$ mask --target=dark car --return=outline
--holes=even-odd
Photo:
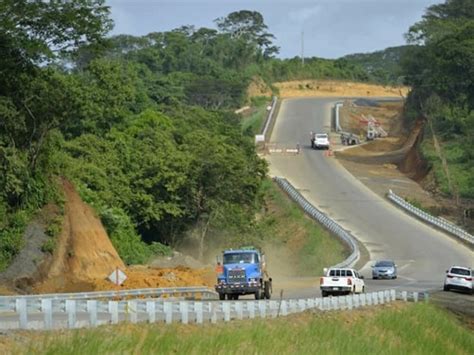
[[[397,277],[397,265],[391,260],[379,260],[381,261],[376,261],[376,262],[372,267],[372,278],[375,279],[383,278],[392,279],[396,279]]]

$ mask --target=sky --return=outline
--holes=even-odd
[[[214,19],[226,16],[233,11],[248,10],[261,12],[269,32],[276,36],[274,43],[281,48],[279,58],[290,58],[301,55],[303,41],[305,57],[337,58],[349,54],[371,52],[405,44],[404,35],[413,24],[421,19],[427,7],[433,4],[444,2],[440,0],[320,0],[316,1],[302,0],[261,0],[255,1],[211,0],[108,0],[107,4],[111,7],[111,14],[115,24],[112,34],[144,35],[153,32],[168,31],[186,25],[193,25],[197,28],[202,27],[215,28]]]

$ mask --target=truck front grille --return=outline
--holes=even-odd
[[[246,278],[245,271],[246,270],[240,269],[236,270],[229,270],[228,277],[229,279],[229,283],[242,283],[246,282]]]

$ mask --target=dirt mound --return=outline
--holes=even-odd
[[[153,258],[148,264],[153,268],[171,268],[182,267],[186,268],[199,269],[204,268],[208,265],[206,265],[191,256],[180,253],[181,252],[174,251],[172,256],[161,256]]]
[[[272,91],[270,87],[262,80],[262,78],[261,78],[257,76],[253,77],[249,86],[248,85],[247,93],[247,97],[269,96],[272,96]]]
[[[191,286],[205,286],[212,287],[215,283],[216,275],[213,269],[192,269],[183,267],[171,268],[154,268],[147,266],[132,266],[123,270],[128,277],[122,285],[118,286],[104,278],[90,279],[85,281],[74,279],[67,280],[67,282],[60,284],[55,280],[49,280],[38,285],[34,288],[35,293],[66,292],[78,292],[97,291],[118,290],[144,288],[178,287]]]
[[[302,80],[300,81],[292,81],[276,83],[275,85],[279,90],[280,96],[284,98],[293,97],[352,97],[356,96],[371,97],[395,97],[406,96],[409,90],[409,87],[392,87],[372,84],[341,81],[317,80]]]
[[[49,283],[56,283],[59,287],[63,287],[72,280],[86,282],[92,279],[104,279],[116,268],[125,269],[125,266],[111,242],[100,220],[95,214],[92,208],[83,202],[71,183],[63,180],[63,188],[66,200],[65,207],[65,216],[61,233],[58,239],[58,243],[51,262],[44,270],[44,274]]]

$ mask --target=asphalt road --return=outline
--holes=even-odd
[[[472,266],[474,262],[474,253],[466,247],[452,238],[424,224],[394,207],[390,202],[378,196],[355,178],[337,162],[334,157],[326,156],[324,151],[315,151],[310,148],[309,132],[329,132],[333,105],[338,99],[303,98],[283,100],[272,134],[271,142],[284,147],[295,147],[298,142],[302,147],[300,155],[290,155],[274,154],[267,156],[271,175],[285,177],[314,205],[321,209],[347,229],[367,248],[371,260],[360,270],[365,277],[368,290],[375,290],[393,288],[424,291],[429,290],[438,290],[442,287],[445,271],[450,265],[461,265]],[[400,277],[396,280],[370,280],[370,265],[376,260],[385,258],[396,260]],[[289,284],[283,285],[287,297],[303,297],[317,294],[317,279],[306,279],[306,287],[294,288]]]

